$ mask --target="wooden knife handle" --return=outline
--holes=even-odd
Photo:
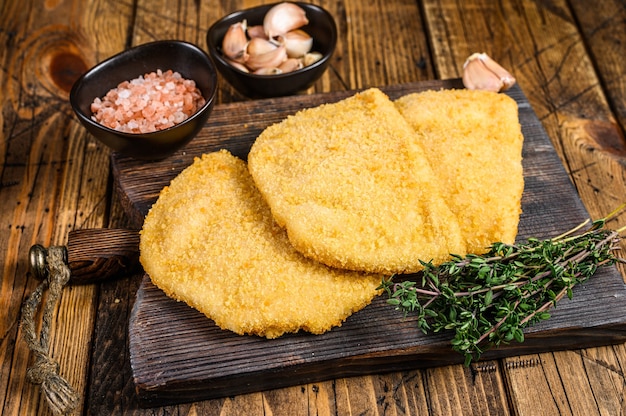
[[[139,234],[138,230],[120,229],[87,229],[71,231],[68,236],[68,243],[66,249],[66,260],[71,272],[70,283],[75,284],[83,284],[96,283],[105,280],[129,275],[139,271],[141,267],[139,261]],[[30,254],[31,272],[37,277],[44,280],[47,276],[48,270],[46,258],[47,250],[40,245],[36,245],[31,248]]]

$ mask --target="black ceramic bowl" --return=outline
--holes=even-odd
[[[70,93],[70,103],[80,121],[90,133],[110,148],[124,155],[145,160],[156,160],[166,157],[193,139],[205,124],[214,105],[217,87],[217,73],[211,60],[205,52],[193,44],[173,40],[147,43],[122,52],[100,63],[81,76],[75,83]],[[130,80],[159,69],[179,72],[183,78],[194,80],[206,102],[197,112],[179,124],[164,130],[142,134],[124,133],[106,127],[91,119],[92,113],[90,107],[96,96],[101,98],[111,89],[117,87],[119,83]]]
[[[312,51],[320,52],[323,56],[319,61],[302,69],[289,73],[273,75],[258,75],[246,73],[231,66],[224,58],[221,51],[222,40],[227,30],[232,24],[246,20],[249,26],[262,24],[265,13],[278,3],[265,5],[235,12],[224,17],[213,24],[207,34],[207,41],[209,53],[221,75],[235,88],[244,95],[251,97],[273,97],[290,95],[309,87],[323,74],[329,63],[337,42],[337,28],[334,20],[330,13],[319,6],[307,3],[293,2],[304,9],[309,23],[301,28],[314,38]]]

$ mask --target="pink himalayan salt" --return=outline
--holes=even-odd
[[[129,81],[125,81],[109,91],[102,99],[96,97],[91,106],[93,114],[92,119],[109,128],[123,132],[132,133],[146,133],[166,129],[185,120],[192,115],[205,104],[205,100],[196,86],[194,81],[185,79],[177,72],[170,70],[163,73],[160,69]]]

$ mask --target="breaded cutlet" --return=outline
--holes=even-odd
[[[440,190],[447,204],[458,219],[465,244],[468,252],[477,254],[485,252],[493,242],[515,243],[521,211],[521,201],[524,185],[522,166],[522,150],[523,140],[516,101],[506,95],[483,90],[452,90],[428,91],[406,95],[395,101],[396,106],[416,132],[415,138],[425,151],[427,158],[442,186]]]
[[[248,167],[257,186],[268,203],[277,222],[285,228],[293,246],[306,256],[334,267],[386,274],[415,272],[422,269],[421,261],[441,262],[449,259],[449,253],[463,254],[465,250],[458,221],[442,197],[442,185],[431,168],[423,148],[413,137],[415,132],[388,97],[378,89],[371,88],[341,101],[303,110],[265,129],[254,143],[248,156]]]
[[[268,207],[255,186],[244,161],[223,150],[198,157],[163,190],[145,218],[140,240],[140,261],[153,283],[170,297],[185,302],[211,318],[219,327],[241,334],[252,334],[270,338],[301,330],[318,334],[340,325],[350,315],[366,306],[378,293],[381,276],[331,268],[303,256],[292,247],[284,230],[275,223]]]

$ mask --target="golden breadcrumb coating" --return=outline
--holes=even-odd
[[[441,191],[449,207],[458,218],[468,252],[479,254],[485,252],[493,242],[514,243],[517,234],[524,183],[522,167],[522,152],[523,138],[519,121],[517,103],[506,95],[492,92],[475,90],[441,90],[410,94],[396,100],[397,107],[417,133],[416,138],[425,150],[429,162],[442,184]]]
[[[441,185],[427,161],[424,150],[414,138],[415,133],[387,96],[377,89],[369,89],[339,102],[303,110],[268,128],[257,138],[248,156],[248,167],[257,186],[268,203],[277,222],[286,228],[290,240],[294,247],[306,256],[331,266],[377,273],[406,273],[422,270],[420,260],[439,262],[447,260],[450,253],[465,253],[458,221],[441,196]]]
[[[215,321],[219,327],[241,334],[254,334],[272,339],[288,332],[303,330],[318,334],[340,325],[350,315],[366,306],[378,293],[381,276],[333,269],[306,258],[292,248],[284,231],[275,224],[268,207],[256,188],[243,161],[223,150],[196,158],[193,164],[177,176],[161,193],[145,219],[140,240],[140,260],[153,283],[171,297],[187,303]]]

